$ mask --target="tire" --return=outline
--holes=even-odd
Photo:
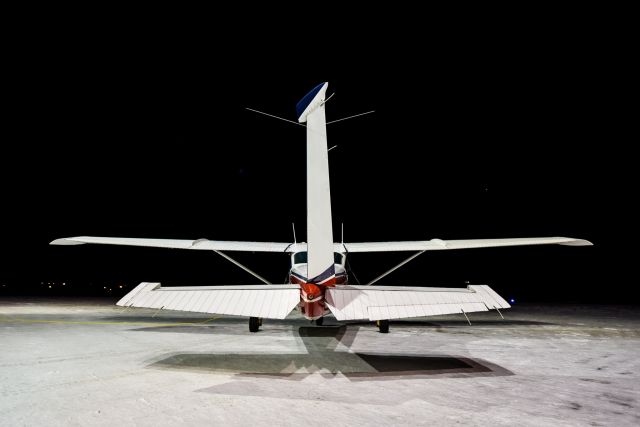
[[[322,326],[323,324],[323,319],[325,318],[321,317],[317,319],[316,318],[315,322],[317,326]]]
[[[380,333],[388,333],[389,331],[389,320],[380,320],[376,322]]]
[[[250,317],[249,320],[249,328],[250,332],[254,333],[259,331],[260,321],[260,319],[256,317]]]

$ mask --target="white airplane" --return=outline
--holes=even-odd
[[[321,325],[324,316],[331,312],[338,321],[365,319],[376,322],[380,332],[388,333],[390,319],[396,319],[458,313],[467,317],[465,313],[510,308],[509,304],[487,285],[470,285],[466,288],[404,287],[394,286],[371,286],[376,282],[426,251],[529,245],[554,244],[577,246],[592,245],[588,240],[560,237],[457,240],[444,240],[341,243],[335,243],[333,238],[325,109],[325,96],[328,84],[322,83],[313,89],[297,104],[298,122],[307,126],[307,243],[296,242],[294,230],[294,242],[259,242],[159,239],[81,236],[54,240],[53,245],[103,244],[214,251],[260,280],[265,285],[188,287],[163,287],[158,283],[142,283],[117,302],[117,306],[136,307],[245,316],[249,317],[249,330],[257,333],[263,318],[284,319],[296,306],[305,317]],[[345,265],[347,254],[359,252],[385,252],[389,251],[417,251],[412,256],[364,286],[349,285]],[[272,252],[286,253],[292,258],[288,284],[273,284],[224,253],[229,251]]]

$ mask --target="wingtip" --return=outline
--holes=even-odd
[[[566,243],[562,243],[563,245],[574,246],[593,246],[593,242],[583,239],[579,239],[569,238],[567,242]]]
[[[49,243],[49,245],[80,245],[85,243],[73,240],[75,238],[60,238],[54,240]]]

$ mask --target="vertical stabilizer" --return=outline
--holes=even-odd
[[[298,121],[307,123],[307,229],[308,251],[308,266],[307,277],[310,282],[321,284],[331,284],[335,275],[333,252],[333,242],[330,189],[325,111],[324,102],[328,83],[323,83],[311,90],[297,105]]]

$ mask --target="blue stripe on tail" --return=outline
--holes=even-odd
[[[307,107],[316,95],[322,88],[325,83],[323,82],[318,85],[309,92],[297,103],[296,108],[297,116],[298,120],[302,114]]]
[[[331,263],[331,266],[324,271],[324,272],[317,276],[307,281],[310,283],[319,283],[332,276],[335,276],[335,265]]]

